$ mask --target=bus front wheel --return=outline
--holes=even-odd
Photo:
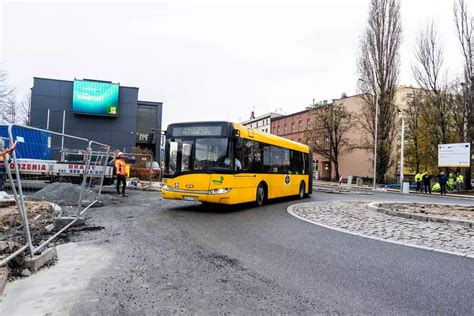
[[[260,207],[261,206],[264,204],[265,198],[266,196],[265,185],[262,183],[261,182],[257,188],[256,199],[256,205]]]

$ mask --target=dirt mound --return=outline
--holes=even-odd
[[[79,185],[68,183],[53,183],[48,185],[39,191],[38,191],[31,196],[35,200],[44,200],[55,203],[62,206],[77,206],[78,204],[81,188],[81,186]],[[96,193],[88,189],[86,189],[83,194],[83,203],[94,201],[96,197]]]
[[[11,206],[0,208],[0,241],[14,241],[19,238],[24,239],[21,218],[17,206]],[[28,222],[31,232],[34,238],[35,233],[40,232],[44,229],[44,227],[50,224],[54,221],[54,217],[58,215],[55,212],[53,207],[49,203],[43,202],[26,202],[25,205],[27,209]]]
[[[26,244],[21,218],[17,206],[0,207],[0,258],[4,258],[17,250]],[[54,222],[54,217],[58,216],[53,207],[48,202],[26,202],[28,218],[28,222],[33,243],[37,245],[48,238],[53,233],[46,227]],[[19,274],[20,267],[20,263],[24,255],[20,255],[8,264],[12,270],[12,275]]]

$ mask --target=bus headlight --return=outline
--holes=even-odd
[[[232,190],[229,188],[218,188],[220,189],[215,189],[209,190],[209,194],[224,194],[229,192]]]
[[[172,188],[171,187],[167,185],[163,185],[162,188],[162,190],[165,190],[172,191]]]

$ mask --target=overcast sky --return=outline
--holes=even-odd
[[[164,127],[171,122],[205,120],[245,120],[254,108],[257,116],[277,109],[289,114],[303,109],[314,100],[339,98],[343,91],[350,95],[357,92],[356,60],[360,36],[366,24],[369,0],[315,0],[302,2],[288,1],[194,2],[173,1],[117,2],[113,1],[91,2],[30,2],[2,1],[1,14],[1,67],[8,72],[10,84],[17,87],[18,94],[26,93],[32,85],[34,76],[71,80],[75,78],[91,78],[118,82],[122,85],[139,87],[139,99],[164,102]],[[433,19],[438,25],[441,39],[445,47],[445,62],[451,77],[460,73],[462,61],[453,20],[453,0],[406,0],[401,2],[404,39],[401,52],[402,62],[400,84],[414,85],[410,68],[413,61],[413,44],[420,27]],[[469,9],[474,10],[474,2]]]

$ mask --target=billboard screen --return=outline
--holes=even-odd
[[[438,145],[438,167],[470,167],[470,143],[456,143],[454,144],[442,144]]]
[[[111,116],[118,116],[119,94],[119,85],[113,83],[101,82],[78,80],[74,80],[73,89],[73,113],[81,114]]]

